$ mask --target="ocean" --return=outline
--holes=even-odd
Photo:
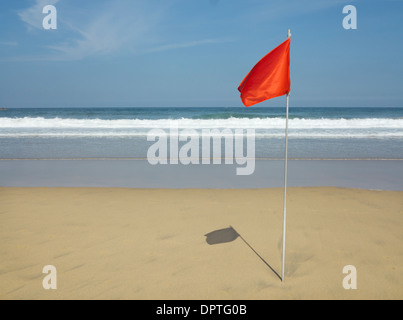
[[[151,129],[168,129],[172,123],[176,123],[180,129],[192,129],[199,132],[203,129],[254,129],[256,133],[256,159],[280,159],[284,157],[285,108],[264,108],[260,107],[244,108],[224,108],[75,108],[11,109],[0,111],[0,159],[145,159],[152,142],[147,141],[147,135]],[[403,108],[298,108],[290,108],[290,135],[289,154],[291,159],[403,159]]]

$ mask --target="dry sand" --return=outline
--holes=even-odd
[[[276,274],[281,274],[282,190],[155,190],[79,188],[75,189],[0,188],[0,299],[255,299],[403,299],[403,192],[387,192],[330,188],[295,188],[289,190],[286,273],[286,281],[283,285]],[[208,245],[205,234],[233,226],[240,236],[231,242]],[[346,291],[341,284],[345,276],[342,272],[345,265],[354,265],[358,272],[358,290]],[[44,265],[54,265],[57,269],[58,290],[45,291],[42,286]],[[213,233],[208,242],[222,242],[229,233]]]

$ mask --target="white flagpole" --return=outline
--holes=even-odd
[[[284,209],[283,232],[283,243],[282,250],[283,248],[282,257],[282,281],[284,284],[285,280],[285,260],[286,238],[286,228],[287,206],[287,195],[288,161],[288,139],[289,117],[289,101],[290,93],[288,93],[287,96],[286,119],[285,145],[285,165],[284,188]],[[291,36],[291,32],[292,31],[288,30],[288,38],[292,37]]]

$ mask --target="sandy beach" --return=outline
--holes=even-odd
[[[403,192],[331,188],[293,188],[289,190],[286,273],[286,283],[282,284],[277,274],[281,274],[282,189],[234,190],[171,190],[72,188],[0,188],[0,299],[225,299],[403,299],[403,233]],[[358,290],[345,290],[342,285],[345,276],[342,271],[345,265],[354,265],[358,273]],[[51,264],[57,268],[57,290],[44,291],[42,268]]]

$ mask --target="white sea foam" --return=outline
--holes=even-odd
[[[122,137],[146,136],[149,129],[168,129],[172,126],[176,126],[180,129],[222,129],[226,128],[233,129],[255,129],[257,137],[275,138],[284,136],[285,118],[258,118],[250,119],[246,118],[214,119],[188,119],[170,120],[166,119],[156,120],[125,119],[111,120],[93,119],[31,118],[0,118],[0,137]],[[300,138],[403,138],[403,119],[384,119],[378,118],[356,119],[306,119],[299,118],[290,120],[290,137]]]
[[[9,133],[3,134],[0,133],[0,138],[105,138],[103,137],[112,138],[123,138],[146,137],[148,133],[134,133],[126,132],[122,133],[110,132],[85,133],[81,132],[73,133],[66,133],[62,132],[58,133],[52,133],[21,133],[13,134]],[[334,139],[353,138],[357,139],[374,138],[403,138],[403,133],[385,133],[353,134],[347,133],[343,134],[309,133],[303,133],[289,132],[289,138],[323,138]],[[262,138],[284,138],[284,132],[282,133],[275,133],[271,134],[265,133],[258,133],[255,135],[257,139]],[[226,137],[226,134],[220,134],[216,136]],[[234,134],[230,136],[243,136],[241,135]],[[185,135],[189,137],[193,135]]]

